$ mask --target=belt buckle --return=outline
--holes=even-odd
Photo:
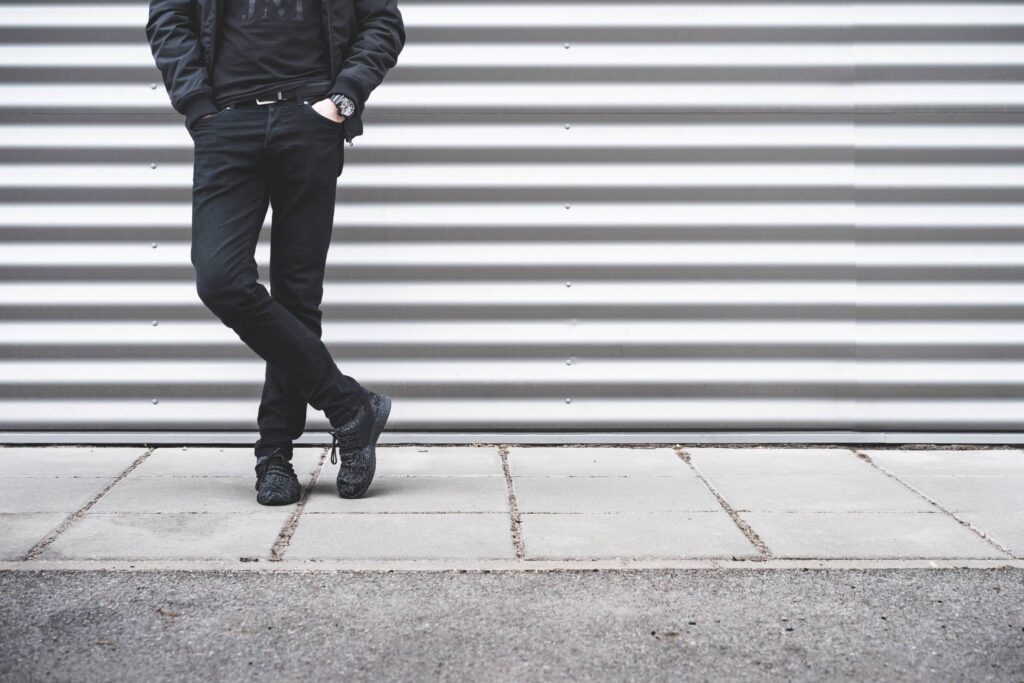
[[[277,98],[273,99],[266,100],[262,100],[257,97],[256,100],[256,104],[259,105],[273,103],[282,99],[283,99],[283,91],[277,91]]]

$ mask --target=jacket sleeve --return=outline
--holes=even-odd
[[[406,38],[403,18],[398,7],[398,0],[354,0],[355,19],[358,27],[356,36],[350,45],[344,62],[329,94],[344,93],[356,103],[357,111],[361,112],[370,94],[383,80],[388,71],[396,65],[398,57],[404,46]]]
[[[195,0],[150,0],[149,15],[145,30],[157,67],[161,73],[173,108],[186,116],[187,126],[203,114],[218,111],[215,106],[196,27],[196,13]]]

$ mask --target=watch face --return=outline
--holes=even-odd
[[[339,114],[346,117],[351,116],[355,110],[354,102],[350,99],[341,95],[330,98],[336,104]]]

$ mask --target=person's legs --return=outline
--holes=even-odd
[[[270,198],[272,209],[270,281],[272,296],[314,334],[321,337],[323,285],[327,255],[332,237],[336,199],[338,155],[344,154],[339,127],[328,121],[321,125],[309,118],[318,114],[297,110],[302,104],[279,104],[272,113],[269,151],[271,171]],[[306,424],[306,402],[289,376],[268,362],[258,419],[260,438],[256,445],[257,455],[281,446],[289,451],[294,440],[301,436]],[[346,383],[356,381],[346,377]]]
[[[339,372],[320,337],[260,286],[254,252],[277,174],[274,165],[278,160],[269,155],[268,117],[274,115],[265,108],[249,109],[227,109],[197,123],[193,132],[195,144],[191,259],[196,272],[196,289],[202,301],[226,326],[231,327],[252,350],[288,377],[294,389],[302,399],[325,413],[333,425],[344,424],[361,405],[361,387]]]
[[[273,170],[271,193],[275,217],[272,249],[279,250],[275,255],[273,286],[295,295],[298,308],[319,327],[318,307],[322,296],[322,277],[333,224],[337,178],[344,166],[343,126],[322,116],[311,108],[314,97],[307,102],[277,106],[271,112],[269,147]],[[344,425],[332,424],[331,463],[340,465],[336,479],[338,494],[344,498],[358,498],[367,491],[374,477],[376,465],[376,443],[388,420],[391,408],[391,398],[363,388],[350,378],[346,378],[361,391],[362,408]],[[282,423],[281,416],[289,415],[286,388],[275,383],[269,391],[271,400],[263,415],[267,416],[261,427]],[[292,413],[296,420],[288,426],[299,426],[298,413]]]

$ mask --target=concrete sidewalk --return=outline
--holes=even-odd
[[[326,448],[299,448],[294,461],[307,492],[298,506],[267,508],[255,504],[252,450],[223,448],[10,447],[0,450],[0,567],[8,569],[158,563],[218,562],[231,567],[409,566],[552,567],[608,562],[670,566],[675,563],[784,565],[787,561],[951,561],[1024,567],[1024,450],[923,450],[819,448],[416,447],[380,447],[376,480],[365,498],[345,501],[337,496]]]

